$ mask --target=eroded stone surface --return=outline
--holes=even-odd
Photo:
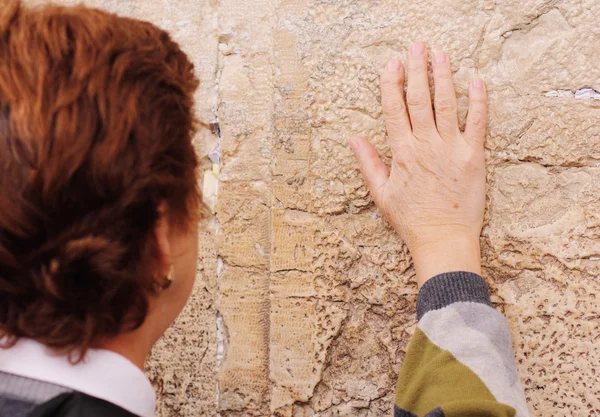
[[[598,237],[598,149],[600,103],[594,100],[575,100],[574,93],[583,87],[600,88],[597,45],[600,31],[592,19],[600,12],[600,4],[594,1],[471,1],[399,2],[343,0],[273,0],[260,2],[222,3],[219,21],[236,53],[223,58],[221,114],[225,134],[223,191],[260,180],[269,190],[268,249],[260,232],[252,238],[267,256],[269,299],[269,369],[267,399],[260,412],[285,416],[336,415],[384,416],[390,413],[396,375],[415,324],[414,305],[416,294],[409,254],[373,207],[346,142],[353,134],[367,135],[388,159],[379,101],[378,76],[383,64],[392,57],[404,57],[409,44],[417,38],[451,53],[463,122],[467,111],[466,84],[475,73],[486,80],[490,94],[490,126],[487,144],[489,199],[483,242],[486,276],[500,308],[506,313],[512,326],[518,362],[532,413],[544,415],[600,415],[598,353],[593,347],[599,336],[598,276],[600,261]],[[243,95],[228,93],[236,87],[247,91],[248,99],[241,104],[229,102]],[[227,226],[244,228],[244,213]],[[231,407],[223,397],[219,408],[225,415]],[[236,207],[246,199],[235,194]],[[227,198],[221,195],[220,205],[228,207]]]
[[[417,39],[446,50],[452,59],[462,122],[467,109],[466,86],[473,74],[485,79],[491,96],[487,148],[489,199],[482,241],[485,273],[497,303],[511,323],[518,365],[533,415],[600,416],[600,319],[599,152],[600,101],[575,99],[574,93],[581,88],[600,89],[599,25],[600,5],[597,0],[430,1],[300,0],[87,1],[91,4],[150,20],[172,31],[196,62],[204,85],[198,95],[200,117],[211,118],[215,85],[218,89],[218,112],[223,132],[217,239],[207,230],[203,236],[199,281],[190,306],[154,352],[149,372],[159,391],[160,416],[182,415],[381,416],[390,414],[396,376],[415,325],[416,286],[408,252],[372,204],[346,142],[353,134],[367,135],[387,160],[389,156],[379,102],[378,76],[386,60],[405,56],[408,45]],[[211,149],[217,139],[207,135],[198,140],[200,152]],[[217,314],[222,332],[215,334]],[[217,361],[217,342],[223,351]]]

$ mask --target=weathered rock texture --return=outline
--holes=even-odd
[[[149,372],[159,391],[161,416],[183,415],[382,416],[390,414],[396,376],[415,324],[416,286],[408,252],[372,204],[346,142],[350,136],[364,134],[389,158],[379,102],[378,75],[386,60],[405,56],[408,45],[417,38],[450,52],[463,120],[466,112],[466,84],[475,73],[486,80],[490,94],[490,126],[487,144],[489,203],[482,240],[485,274],[499,308],[506,314],[512,327],[517,359],[532,415],[600,416],[600,147],[600,100],[575,100],[574,93],[585,86],[600,90],[600,3],[596,0],[429,0],[226,0],[94,1],[90,3],[150,20],[172,31],[197,63],[203,86],[198,96],[200,118],[210,120],[215,101],[222,128],[221,149],[223,158],[216,223],[209,221],[202,237],[198,288],[184,314],[159,345],[149,363]],[[205,133],[199,140],[199,152],[213,146],[216,139]]]
[[[412,39],[420,39],[451,52],[463,117],[466,107],[465,86],[475,73],[487,80],[491,98],[490,133],[488,137],[489,205],[483,240],[485,274],[513,328],[517,359],[533,415],[600,415],[600,281],[600,212],[599,141],[600,101],[574,99],[574,91],[585,87],[600,88],[599,26],[593,20],[600,12],[598,1],[378,1],[273,0],[256,2],[220,1],[219,35],[232,54],[220,58],[219,114],[223,130],[223,164],[218,219],[221,226],[218,251],[224,262],[219,309],[231,343],[219,376],[219,411],[229,415],[389,415],[395,379],[414,325],[415,286],[409,256],[370,201],[346,143],[353,134],[366,134],[387,155],[379,101],[378,75],[386,59],[403,55]]]

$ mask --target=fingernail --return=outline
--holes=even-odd
[[[349,144],[350,148],[355,152],[357,152],[360,146],[358,142],[357,138],[352,138],[351,140],[350,138]]]
[[[472,84],[475,89],[481,90],[483,89],[484,85],[481,79],[476,77],[472,80]]]
[[[437,64],[441,64],[445,62],[446,60],[446,54],[442,51],[436,51],[434,57],[434,62]]]
[[[401,63],[400,62],[398,59],[392,59],[394,60],[389,61],[386,68],[388,72],[396,72],[400,70]]]
[[[417,57],[422,55],[424,53],[425,49],[425,44],[422,42],[417,42],[413,44],[411,48],[411,54],[413,57]]]

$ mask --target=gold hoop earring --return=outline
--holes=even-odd
[[[164,283],[162,287],[162,290],[165,290],[169,288],[174,280],[174,267],[172,264],[171,266],[168,274],[165,278]]]

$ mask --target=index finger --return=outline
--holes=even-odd
[[[398,59],[392,59],[386,66],[384,72],[381,77],[381,86],[382,108],[385,119],[387,133],[390,139],[392,150],[393,152],[401,140],[407,138],[411,133],[410,123],[404,99],[404,68]]]

